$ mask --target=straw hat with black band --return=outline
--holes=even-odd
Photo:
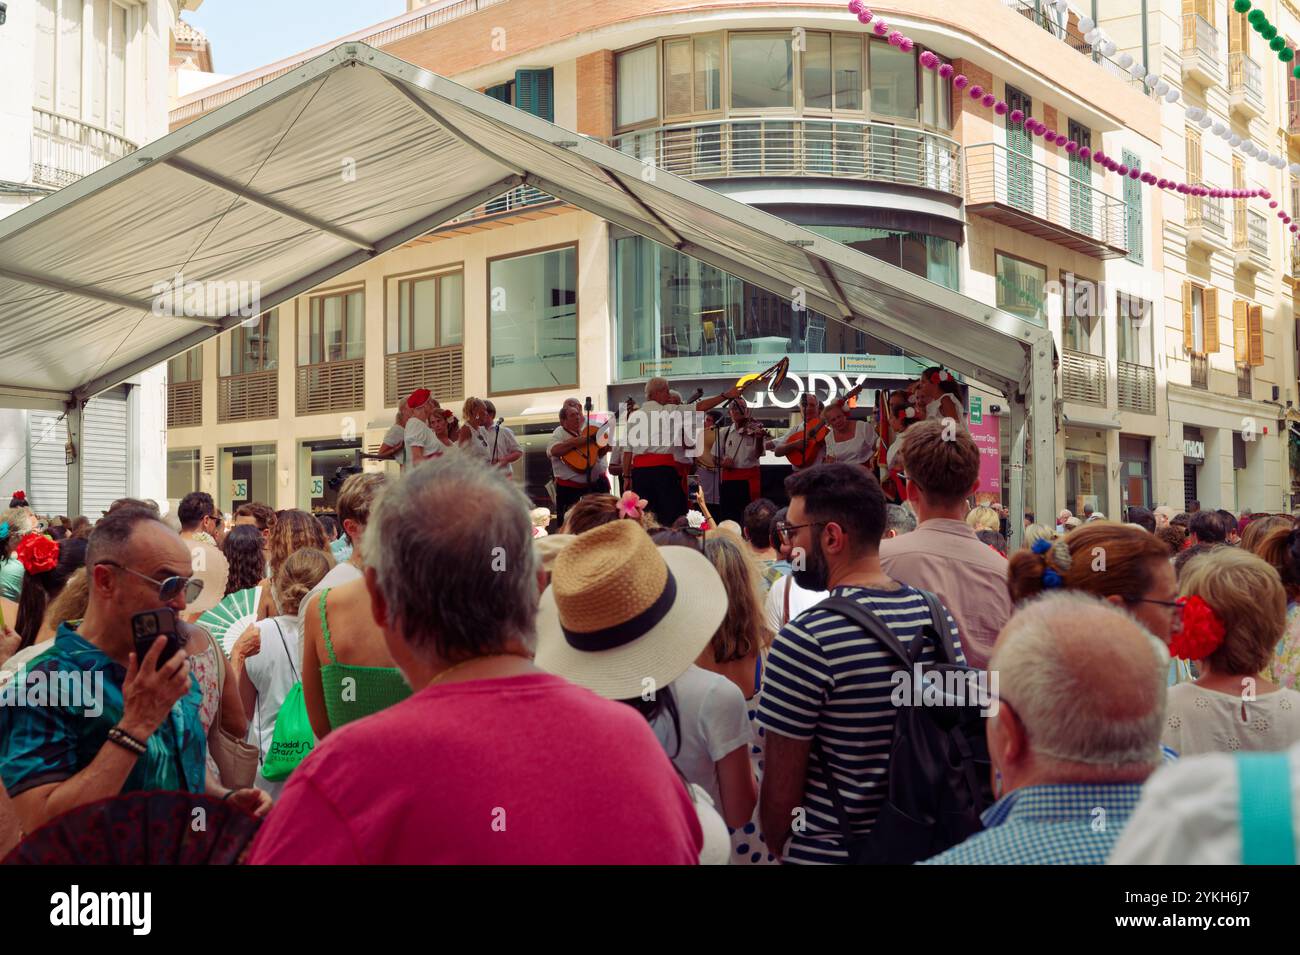
[[[722,581],[708,558],[691,548],[674,546],[659,548],[635,521],[618,520],[581,534],[555,558],[550,585],[542,595],[537,621],[536,665],[611,700],[633,699],[650,689],[667,687],[687,670],[705,648],[726,614],[727,600]]]

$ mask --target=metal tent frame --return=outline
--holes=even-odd
[[[1006,397],[1012,426],[1012,511],[1023,513],[1025,452],[1032,441],[1037,507],[1049,509],[1054,497],[1053,347],[1050,331],[897,268],[360,43],[351,41],[58,192],[0,221],[0,331],[12,346],[0,374],[0,406],[65,410],[73,448],[80,449],[82,409],[89,398],[250,318],[236,308],[162,310],[156,296],[179,276],[209,289],[241,281],[259,289],[258,311],[270,309],[517,186],[528,185],[635,232],[842,321],[966,375]],[[80,454],[69,465],[69,509],[81,509]]]

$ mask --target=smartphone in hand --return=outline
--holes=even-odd
[[[137,659],[142,663],[158,636],[167,636],[167,643],[163,648],[158,660],[159,669],[165,663],[188,642],[187,636],[182,632],[178,615],[170,608],[161,608],[154,610],[143,611],[132,616],[132,625],[133,637]]]

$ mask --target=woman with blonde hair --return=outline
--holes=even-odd
[[[1030,525],[1025,529],[1023,537],[1023,546],[1030,549],[1037,542],[1041,540],[1045,540],[1049,542],[1053,542],[1055,538],[1055,533],[1054,529],[1042,524],[1035,523]]]
[[[1183,756],[1214,752],[1281,751],[1300,741],[1300,692],[1282,687],[1264,675],[1285,626],[1287,597],[1278,571],[1257,556],[1232,547],[1220,547],[1188,563],[1181,578],[1181,626],[1169,645],[1172,654],[1197,664],[1197,680],[1170,688],[1163,743]]]
[[[982,530],[990,530],[998,533],[1000,527],[1000,520],[996,512],[990,507],[981,505],[972,509],[967,513],[966,522],[976,533]]]
[[[295,551],[282,561],[272,583],[274,601],[280,612],[276,617],[259,621],[236,641],[231,650],[230,658],[245,717],[251,722],[253,733],[251,741],[260,749],[261,762],[268,756],[276,719],[287,694],[301,678],[302,636],[298,614],[300,603],[335,565],[332,559],[323,549],[308,548]],[[284,783],[266,780],[259,772],[255,785],[276,796]]]

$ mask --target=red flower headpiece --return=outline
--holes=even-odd
[[[1170,651],[1173,656],[1192,661],[1205,659],[1222,645],[1225,635],[1225,626],[1211,606],[1200,597],[1194,596],[1178,598],[1178,603],[1182,610],[1181,628],[1171,636]]]
[[[52,570],[57,566],[59,555],[59,544],[46,536],[32,532],[23,538],[16,550],[16,556],[23,566],[27,574],[38,574]]]

